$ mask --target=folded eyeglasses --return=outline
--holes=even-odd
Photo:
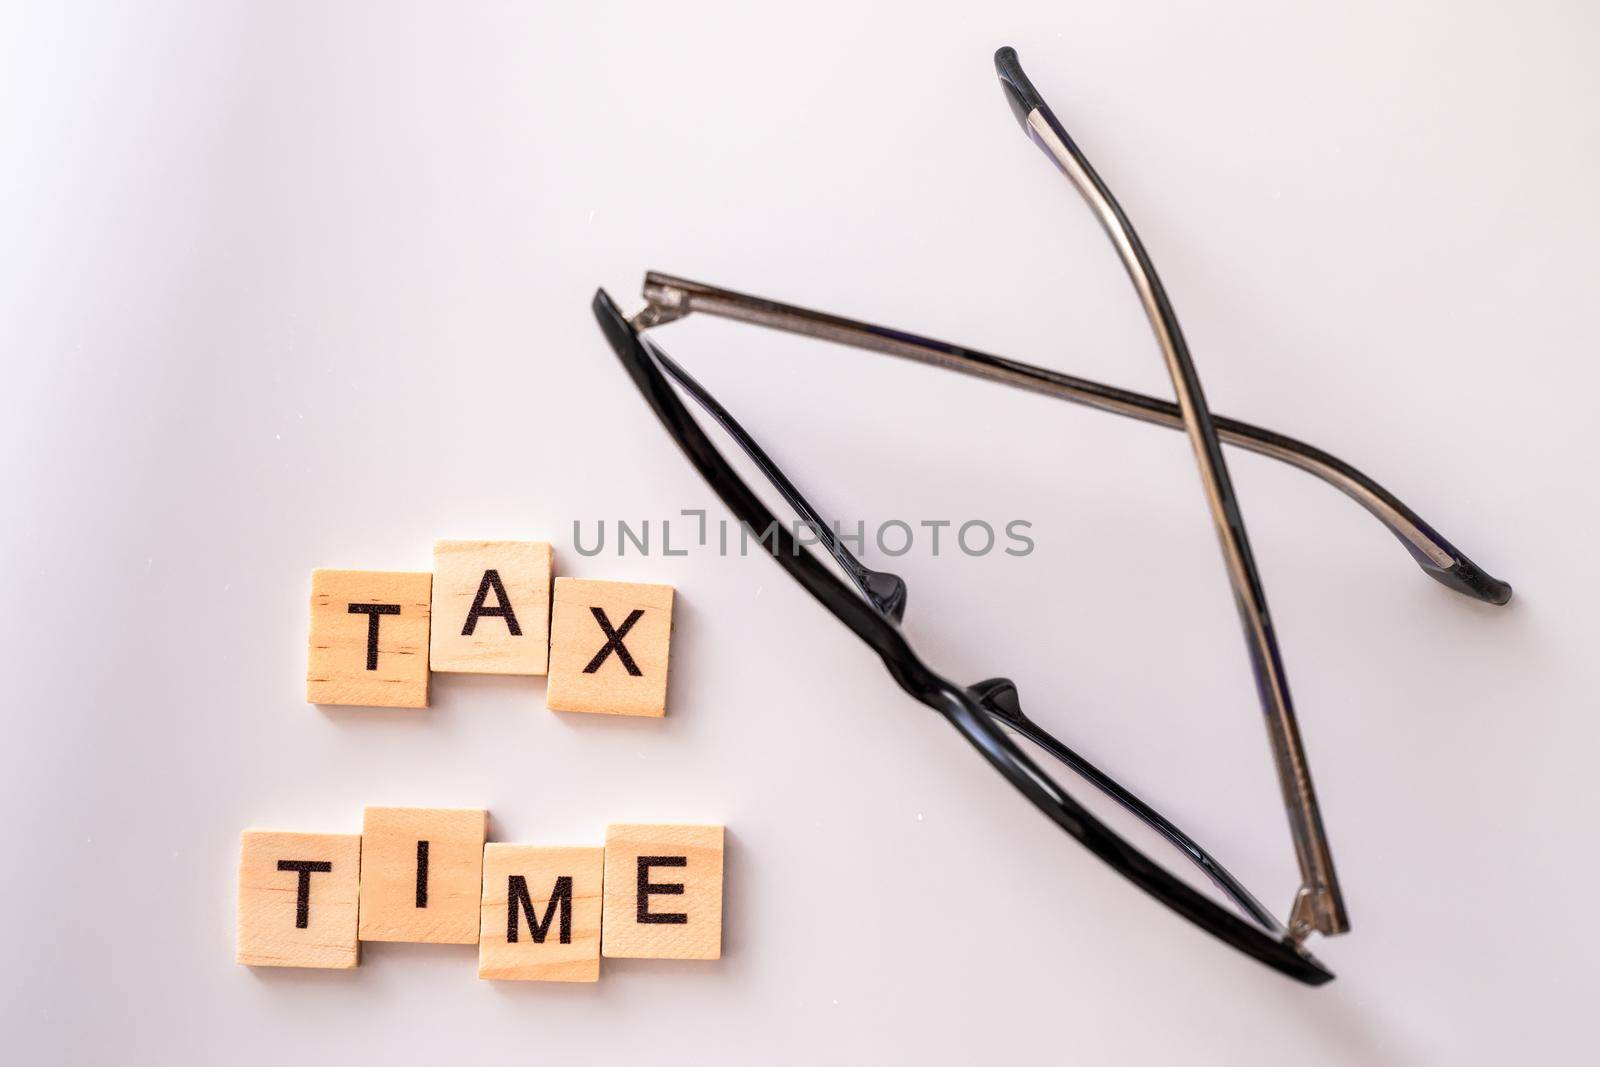
[[[1510,599],[1512,587],[1484,572],[1379,483],[1330,454],[1274,431],[1211,414],[1166,290],[1126,215],[1024,73],[1013,48],[994,55],[1001,88],[1022,129],[1071,182],[1096,215],[1114,245],[1140,298],[1176,392],[1175,403],[896,330],[792,306],[653,272],[644,277],[645,308],[630,320],[601,289],[592,308],[608,341],[658,418],[696,469],[746,528],[771,533],[760,542],[794,579],[880,656],[896,682],[912,697],[943,715],[993,767],[1052,821],[1144,891],[1231,946],[1288,976],[1318,986],[1334,976],[1305,949],[1310,933],[1343,934],[1349,926],[1265,596],[1226,466],[1222,444],[1244,448],[1296,466],[1346,493],[1387,527],[1429,576],[1465,596],[1501,606]],[[732,415],[644,331],[699,312],[922,362],[1185,432],[1193,448],[1239,612],[1297,857],[1301,883],[1282,923],[1210,854],[1177,826],[1024,714],[1014,683],[999,677],[966,687],[950,682],[918,659],[899,630],[908,590],[901,577],[865,566]],[[1171,874],[1082,807],[1011,738],[1025,739],[1081,776],[1180,850],[1233,905],[1232,911]],[[832,556],[854,590],[801,545],[745,483],[685,408],[672,383],[697,403],[734,441]]]

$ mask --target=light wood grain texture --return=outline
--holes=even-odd
[[[360,959],[357,932],[362,838],[356,835],[313,834],[252,830],[242,833],[238,883],[236,960],[240,965],[344,969],[356,967]]]
[[[365,941],[471,944],[477,942],[487,815],[486,810],[368,807],[363,815],[360,938]]]
[[[484,850],[478,976],[485,979],[584,982],[599,980],[604,864],[604,849],[597,847],[552,847],[491,843]],[[514,923],[516,940],[510,940]]]
[[[724,827],[711,825],[626,825],[608,826],[605,849],[605,904],[603,918],[603,955],[611,958],[718,959],[721,953]]]
[[[560,578],[554,583],[547,707],[556,710],[654,717],[665,715],[673,598],[672,586]]]
[[[392,707],[427,707],[429,688],[428,647],[432,577],[429,573],[361,571],[320,569],[313,572],[306,699],[311,703]]]
[[[546,674],[549,649],[549,625],[553,554],[549,542],[439,540],[434,547],[432,630],[429,655],[433,671],[537,676]]]

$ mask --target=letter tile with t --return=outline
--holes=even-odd
[[[719,959],[721,954],[724,830],[721,825],[611,825],[606,829],[604,902],[602,953],[608,958]]]
[[[559,578],[554,582],[547,706],[555,710],[652,717],[665,715],[665,707],[674,591],[672,586]]]
[[[360,881],[360,939],[366,941],[472,944],[477,942],[487,811],[475,809],[442,809],[371,807],[365,809],[362,837],[363,863]]]
[[[432,575],[427,573],[387,572],[318,569],[313,571],[306,698],[310,703],[395,707],[427,707],[429,691],[428,649]]]
[[[492,843],[484,849],[478,974],[480,978],[570,982],[596,982],[599,976],[604,849],[596,847],[553,847]]]
[[[242,833],[238,883],[236,961],[243,965],[320,968],[354,968],[359,962],[357,923],[362,843],[358,835],[293,833],[252,830]]]

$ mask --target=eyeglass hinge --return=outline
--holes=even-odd
[[[1328,891],[1325,887],[1303,886],[1297,892],[1290,914],[1286,932],[1289,939],[1297,946],[1301,945],[1315,931],[1329,936],[1347,932],[1348,927],[1338,922],[1331,910]]]
[[[630,322],[636,329],[643,330],[675,321],[688,315],[691,310],[687,293],[675,287],[663,285],[647,285],[644,294],[648,304],[631,318]]]

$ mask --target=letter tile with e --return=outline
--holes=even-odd
[[[653,825],[617,824],[606,829],[602,954],[608,958],[719,959],[721,954],[724,830],[721,825]]]

